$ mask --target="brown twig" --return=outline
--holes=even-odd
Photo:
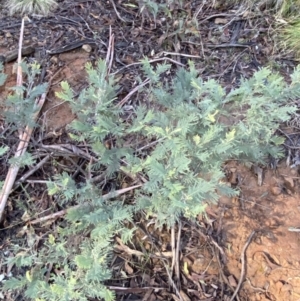
[[[3,63],[8,63],[14,61],[18,58],[19,53],[19,49],[15,49],[11,51],[10,51],[4,55],[2,55],[3,61]],[[35,51],[35,44],[31,44],[33,45],[27,46],[22,47],[22,55],[23,57],[26,56],[33,54]],[[1,57],[0,59],[1,61]]]
[[[49,145],[41,144],[41,148],[46,149],[52,151],[56,151],[72,156],[79,156],[85,158],[86,160],[90,160],[93,162],[97,162],[97,159],[89,154],[80,149],[79,147],[71,144],[65,144],[53,145]]]
[[[179,264],[180,260],[179,256],[181,243],[181,237],[182,223],[179,219],[178,224],[178,229],[177,238],[175,258],[175,274],[177,278],[176,280],[177,280],[178,285],[180,285],[180,271]]]
[[[171,285],[174,289],[176,293],[176,294],[180,301],[184,301],[180,293],[180,292],[172,278],[172,276],[165,262],[163,260],[162,262],[168,275],[169,280]]]
[[[161,57],[163,58],[158,58],[150,60],[149,59],[149,63],[153,63],[161,61],[168,61],[178,65],[182,67],[185,67],[185,65],[170,58],[166,57]],[[135,62],[137,63],[132,63],[125,66],[121,68],[113,73],[111,74],[114,75],[125,69],[135,65],[141,65],[144,63],[140,62]]]
[[[230,48],[234,47],[241,48],[250,48],[255,45],[254,43],[244,44],[233,43],[229,43],[227,44],[215,44],[217,45],[211,44],[206,44],[205,46],[209,48]]]
[[[130,97],[142,87],[149,83],[150,81],[150,79],[146,79],[146,80],[132,90],[131,89],[130,93],[123,98],[118,104],[119,107],[121,107],[128,101]]]
[[[105,286],[111,290],[120,291],[118,292],[132,293],[145,292],[143,291],[150,289],[161,290],[165,290],[168,288],[160,287],[125,287],[109,286]]]
[[[197,55],[191,55],[182,53],[172,52],[163,51],[162,53],[165,55],[178,56],[186,57],[191,58],[197,58],[202,59],[202,57]]]
[[[123,19],[117,9],[115,4],[113,0],[110,0],[110,4],[111,3],[118,18],[123,22],[128,22],[124,19]]]
[[[48,155],[46,156],[37,164],[30,170],[21,177],[16,183],[16,185],[20,185],[23,182],[31,175],[37,171],[39,169],[49,160],[50,156],[51,155]]]
[[[13,186],[19,170],[19,166],[11,166],[6,177],[3,187],[0,194],[0,221],[2,220],[3,216],[3,214],[7,201],[9,195]],[[34,128],[27,126],[21,138],[20,137],[20,142],[14,157],[17,158],[21,157],[25,152],[28,146],[30,138],[32,134]],[[41,97],[40,98],[36,100],[35,105],[37,109],[32,119],[36,121],[39,113],[44,104],[46,97],[46,93],[43,93]]]
[[[217,14],[211,15],[200,21],[199,24],[203,23],[204,22],[213,18],[222,17],[235,17],[236,15],[224,13],[219,13],[221,14]]]
[[[23,82],[22,79],[22,69],[21,65],[22,57],[22,46],[23,42],[24,26],[25,18],[22,18],[21,28],[20,33],[19,42],[18,55],[18,59],[17,76],[17,86],[21,87]]]
[[[24,27],[25,18],[22,18],[21,28],[20,32],[19,43],[18,51],[17,68],[17,73],[16,86],[18,87],[22,87],[23,82],[22,73],[22,69],[21,65],[22,59],[22,47],[23,43]],[[19,136],[20,141],[23,134],[23,133],[21,128],[18,129],[19,135]],[[20,97],[22,97],[22,89],[16,92]],[[17,110],[19,109],[17,106]],[[1,217],[0,219],[1,221]]]
[[[111,37],[111,54],[109,63],[108,67],[108,71],[110,74],[111,70],[114,56],[114,34],[112,34]]]
[[[142,252],[137,250],[132,249],[125,245],[119,237],[116,237],[116,241],[118,242],[119,246],[116,247],[117,250],[121,250],[130,255],[140,256],[144,256],[147,255]]]
[[[175,264],[176,254],[176,250],[175,233],[175,226],[174,224],[171,228],[171,244],[172,256],[172,260],[171,267],[170,276],[173,277],[173,275]]]
[[[19,169],[19,165],[10,167],[5,180],[4,184],[0,193],[0,222],[3,218],[3,215],[7,200],[16,179]],[[14,157],[17,158],[21,157],[25,153],[29,143],[32,133],[34,129],[28,125],[27,125],[23,133],[20,128],[19,131],[20,141],[16,152]],[[17,86],[22,86],[22,69],[21,65],[22,53],[22,47],[24,28],[24,24],[26,17],[22,18],[21,28],[19,42],[18,62],[17,79]],[[34,106],[36,107],[36,110],[32,117],[33,121],[36,121],[40,112],[40,111],[44,104],[46,97],[46,92],[39,96],[41,97],[36,99]]]
[[[34,220],[29,223],[31,224],[35,224],[47,221],[58,217],[62,217],[63,215],[67,214],[68,211],[73,209],[77,209],[85,206],[89,204],[80,204],[71,207],[67,209],[62,210],[52,214]],[[103,201],[104,200],[107,200],[113,198],[114,198],[123,194],[134,189],[141,187],[143,185],[139,184],[141,185],[136,185],[122,189],[112,192],[106,194],[102,196]]]
[[[198,8],[196,12],[193,16],[193,20],[197,20],[197,18],[199,14],[202,10],[204,6],[206,3],[206,1],[202,1],[202,3],[199,8]]]
[[[110,32],[108,46],[106,58],[107,71],[107,75],[110,74],[112,64],[114,53],[114,34],[112,33],[112,29],[110,25]]]
[[[241,257],[241,263],[242,265],[241,272],[238,284],[230,300],[231,301],[233,301],[240,289],[244,279],[246,271],[246,251],[251,242],[253,237],[256,232],[254,231],[252,231],[245,244],[242,250]]]

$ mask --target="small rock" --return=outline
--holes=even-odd
[[[204,271],[207,266],[208,261],[203,257],[199,257],[201,258],[196,259],[194,262],[192,266],[192,270],[196,273],[199,274]]]
[[[228,22],[229,21],[225,18],[216,18],[214,21],[215,24],[227,24]]]
[[[219,199],[219,203],[226,205],[232,205],[233,198],[228,196],[220,196]]]
[[[92,51],[92,47],[88,44],[84,44],[82,47],[83,50],[89,53]]]
[[[284,177],[284,183],[288,189],[293,190],[294,186],[295,186],[293,178],[289,177]]]
[[[272,188],[270,189],[272,194],[275,195],[279,195],[283,192],[282,191],[278,186],[272,186],[274,187],[270,187]]]
[[[57,56],[53,56],[50,58],[50,62],[54,64],[57,64],[58,62],[58,57]]]
[[[291,169],[290,172],[291,175],[297,177],[299,174],[299,170],[297,169]]]

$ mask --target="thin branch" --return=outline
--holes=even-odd
[[[128,22],[124,19],[123,19],[117,9],[115,4],[113,0],[110,0],[110,2],[112,5],[117,16],[121,21],[126,22]]]
[[[254,43],[244,44],[233,43],[230,43],[226,44],[215,44],[217,45],[212,44],[208,44],[204,45],[207,46],[209,48],[229,48],[233,47],[242,48],[250,48],[255,45]]]
[[[161,262],[165,265],[164,266],[166,271],[167,272],[170,283],[174,289],[176,293],[176,294],[180,301],[184,301],[180,293],[180,292],[172,278],[172,277],[169,270],[168,269],[168,268],[164,261]]]
[[[123,98],[118,104],[119,107],[123,106],[130,98],[130,97],[142,87],[149,83],[150,81],[150,79],[147,79],[139,85],[135,87],[132,91],[131,90],[129,94],[128,92],[128,95]]]
[[[171,243],[172,257],[171,270],[170,274],[172,278],[174,270],[175,265],[176,251],[175,233],[175,227],[174,224],[171,228]]]
[[[114,34],[112,33],[112,29],[110,25],[110,32],[108,46],[106,58],[107,71],[107,75],[110,74],[112,64],[114,53]]]
[[[0,222],[3,218],[3,215],[7,200],[13,186],[18,173],[20,167],[18,166],[11,166],[6,177],[3,187],[0,194]],[[14,157],[17,158],[21,157],[26,152],[32,133],[34,129],[31,126],[30,128],[27,124],[25,131],[24,131],[19,143],[17,150]],[[43,93],[40,98],[36,100],[35,105],[37,109],[32,119],[36,121],[40,111],[44,104],[46,97],[46,93]]]
[[[39,169],[49,160],[50,156],[51,155],[48,155],[45,157],[37,164],[30,170],[21,177],[16,183],[16,185],[18,185],[25,181],[28,177],[34,173]]]
[[[149,59],[149,63],[153,63],[161,61],[170,61],[170,62],[178,65],[182,67],[185,67],[185,65],[170,58],[166,57],[161,57],[163,58],[158,58],[150,60]],[[144,63],[140,62],[135,62],[137,63],[132,63],[125,66],[121,68],[113,73],[111,74],[114,75],[125,69],[135,65],[141,65]]]
[[[22,69],[21,65],[22,59],[22,46],[23,42],[24,26],[25,18],[27,19],[27,17],[25,17],[23,18],[22,19],[21,28],[20,32],[19,43],[18,53],[18,57],[17,78],[17,86],[21,87],[23,82],[22,77]]]
[[[253,237],[256,232],[254,231],[252,231],[247,241],[242,250],[241,257],[241,263],[242,265],[240,277],[238,284],[230,300],[231,301],[233,301],[240,289],[244,279],[246,271],[246,251],[251,242]]]
[[[178,223],[178,227],[177,240],[176,247],[175,264],[175,274],[177,278],[177,282],[180,286],[180,271],[179,264],[180,260],[179,256],[181,243],[181,237],[182,223],[179,219]]]
[[[71,207],[67,209],[62,210],[52,214],[34,220],[29,223],[31,224],[35,224],[47,221],[55,218],[64,216],[69,210],[81,208],[88,205],[89,204],[80,204]],[[140,185],[136,185],[122,189],[108,193],[102,196],[102,199],[105,200],[111,199],[121,195],[129,191],[133,190],[142,186],[141,183]]]
[[[197,58],[202,59],[202,57],[197,55],[191,55],[182,53],[172,52],[163,51],[164,56],[165,55],[178,56],[179,56],[191,58]]]
[[[20,167],[18,166],[11,166],[7,174],[4,184],[0,193],[0,221],[2,221],[5,207],[15,181]],[[16,152],[14,157],[17,158],[21,157],[26,152],[32,133],[34,129],[28,125],[23,132],[19,128],[19,137],[20,141]],[[24,31],[24,25],[25,19],[29,19],[25,16],[22,20],[19,42],[18,63],[17,86],[22,86],[22,69],[21,64],[23,35]],[[43,107],[46,97],[47,92],[44,92],[40,97],[36,99],[34,105],[36,109],[35,113],[33,114],[32,119],[35,122],[37,119],[41,109]]]
[[[158,290],[165,290],[168,288],[160,287],[125,287],[109,286],[105,286],[111,290],[119,291],[120,292],[131,293],[136,292],[134,293],[141,292],[145,292],[143,291],[151,289]]]

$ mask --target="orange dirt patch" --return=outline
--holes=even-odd
[[[16,78],[17,76],[15,72],[14,71],[14,63],[9,63],[4,65],[4,69],[3,70],[5,75],[7,75],[7,78],[5,84],[2,86],[0,86],[0,105],[3,104],[3,103],[7,96],[10,90],[8,89],[16,85]]]
[[[57,130],[67,125],[75,118],[68,104],[64,101],[56,97],[55,93],[61,90],[60,83],[63,81],[67,81],[75,94],[79,93],[84,87],[86,83],[86,79],[85,64],[90,61],[88,52],[83,51],[77,51],[65,53],[55,57],[52,57],[52,65],[50,70],[48,70],[52,79],[50,90],[47,96],[47,100],[42,111],[42,122],[46,132]],[[4,85],[0,88],[0,105],[2,111],[3,109],[3,104],[9,92],[9,88],[16,85],[16,74],[14,71],[14,63],[5,64],[4,72],[7,76],[7,79]]]
[[[51,89],[48,95],[46,104],[43,110],[44,121],[47,131],[54,131],[63,127],[70,123],[75,118],[68,104],[55,96],[55,92],[61,91],[60,85],[61,81],[67,81],[74,92],[74,94],[79,93],[83,88],[86,83],[86,79],[85,64],[90,61],[88,53],[83,51],[72,52],[64,53],[56,57],[52,57],[52,61],[55,63],[52,67],[53,70],[52,75],[53,76]]]
[[[249,168],[232,161],[227,167],[240,183],[241,193],[239,198],[222,198],[216,211],[222,216],[222,237],[221,241],[227,258],[227,275],[233,275],[238,283],[242,268],[240,257],[244,246],[252,230],[256,232],[246,252],[246,267],[242,289],[239,294],[241,300],[266,300],[295,301],[300,300],[300,232],[291,232],[288,228],[300,226],[300,216],[299,181],[298,170],[287,168],[283,162],[277,170],[265,170],[262,187],[258,185],[257,177]]]

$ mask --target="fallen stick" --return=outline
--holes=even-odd
[[[12,166],[10,167],[0,194],[0,221],[2,221],[3,217],[4,210],[7,202],[8,197],[10,193],[15,181],[20,167],[17,164],[16,166]],[[17,158],[21,157],[25,152],[27,149],[31,136],[33,129],[32,127],[26,126],[25,130],[22,135],[16,152],[14,157]],[[33,117],[33,120],[36,121],[40,111],[43,106],[44,103],[46,98],[46,93],[43,93],[41,97],[39,97],[41,98],[36,100],[36,104],[37,110]]]
[[[18,186],[27,179],[27,178],[38,170],[49,160],[50,156],[51,155],[48,155],[46,156],[35,166],[27,172],[17,181],[15,186]],[[16,189],[16,187],[13,188]]]
[[[252,231],[246,243],[243,248],[241,255],[241,265],[242,263],[241,273],[238,284],[230,300],[231,301],[233,301],[240,289],[244,279],[246,270],[246,251],[251,242],[253,237],[256,232],[254,231]]]
[[[8,197],[10,193],[15,181],[20,167],[16,165],[10,167],[3,186],[0,195],[0,222],[2,221],[3,217],[4,210],[7,202]],[[23,132],[19,128],[19,133],[20,141],[16,152],[14,157],[17,158],[21,157],[25,152],[28,146],[33,130],[33,128],[27,125]],[[24,28],[24,23],[27,18],[25,16],[22,20],[20,33],[19,44],[18,58],[17,81],[17,86],[21,87],[23,83],[22,76],[22,69],[21,65],[22,53],[22,48]],[[36,121],[40,111],[45,101],[46,97],[46,93],[43,93],[40,98],[36,99],[35,103],[36,111],[32,118],[35,122]]]
[[[48,221],[48,220],[63,216],[63,215],[67,214],[68,211],[73,209],[77,209],[86,205],[84,204],[80,204],[71,207],[67,209],[62,210],[52,214],[39,218],[29,222],[31,224],[36,224],[42,222]],[[102,197],[103,200],[107,200],[111,198],[114,198],[123,194],[134,189],[138,188],[142,186],[142,184],[138,184],[140,185],[136,185],[126,188],[111,192],[104,195]]]

